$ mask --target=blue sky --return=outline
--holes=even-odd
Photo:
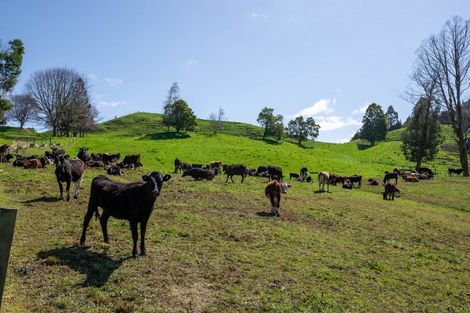
[[[345,141],[358,129],[366,104],[376,102],[385,108],[392,104],[403,120],[411,112],[411,105],[400,98],[408,84],[416,50],[425,38],[441,29],[446,20],[455,14],[469,19],[470,1],[395,1],[333,0],[327,1],[231,0],[114,1],[109,0],[77,1],[0,0],[0,39],[4,42],[16,38],[23,40],[26,50],[21,78],[14,92],[21,92],[26,81],[33,72],[59,66],[74,68],[88,77],[92,85],[92,99],[99,109],[102,121],[136,111],[160,113],[167,90],[175,80],[179,83],[182,96],[200,118],[206,118],[220,106],[225,109],[227,119],[255,124],[258,113],[265,106],[272,107],[287,120],[296,115],[313,116],[321,126],[319,140],[332,142]]]

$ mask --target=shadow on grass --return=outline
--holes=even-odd
[[[142,137],[141,139],[161,140],[181,139],[185,139],[190,137],[191,136],[187,133],[166,132],[165,132],[160,132],[162,133],[158,133],[148,134]]]
[[[86,280],[81,284],[84,286],[90,286],[99,287],[104,285],[115,270],[121,266],[123,262],[131,257],[122,258],[118,260],[114,260],[107,255],[87,250],[86,248],[75,245],[70,247],[57,248],[49,250],[41,251],[37,254],[39,258],[44,259],[45,265],[65,265],[73,270],[86,275]]]
[[[37,198],[24,201],[22,202],[26,204],[41,202],[44,202],[49,203],[62,201],[62,199],[58,197],[43,196]]]
[[[365,150],[370,148],[374,146],[373,145],[360,143],[357,143],[357,148],[360,150]]]
[[[259,211],[261,212],[258,212],[255,214],[261,217],[274,217],[275,215],[273,213],[264,211]]]
[[[267,144],[274,145],[278,145],[282,144],[282,142],[274,139],[266,138],[267,139],[259,138],[250,138],[250,139],[258,141],[261,141]]]
[[[323,193],[330,193],[332,192],[328,191],[315,190],[314,193],[318,194]]]

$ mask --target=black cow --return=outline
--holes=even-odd
[[[353,189],[354,186],[351,180],[350,179],[346,179],[342,184],[342,188],[347,189]]]
[[[426,167],[419,167],[417,170],[418,173],[421,174],[426,174],[430,179],[434,177],[433,176],[434,174],[432,170]]]
[[[110,175],[123,175],[123,173],[121,167],[117,166],[118,165],[114,165],[108,168],[107,169],[107,173]]]
[[[268,166],[264,166],[262,165],[258,167],[256,171],[257,176],[263,176],[260,174],[267,172],[268,170]]]
[[[296,173],[290,173],[289,176],[290,179],[294,178],[297,179],[301,176],[300,175]],[[302,179],[303,181],[303,178]]]
[[[162,176],[160,172],[152,172],[151,174],[142,176],[144,182],[132,183],[121,183],[115,182],[104,176],[97,176],[92,181],[87,213],[84,218],[82,234],[80,240],[80,244],[84,244],[86,239],[86,231],[90,221],[94,213],[99,217],[98,207],[102,207],[103,211],[100,219],[104,240],[107,244],[109,240],[107,228],[107,223],[110,216],[120,219],[128,220],[130,225],[133,242],[133,248],[132,253],[133,257],[137,257],[138,223],[141,224],[140,229],[141,233],[140,252],[141,256],[146,254],[145,243],[145,237],[147,222],[153,210],[154,204],[161,191],[164,180],[167,181],[172,177],[169,175]]]
[[[283,178],[282,169],[282,168],[269,165],[268,168],[269,180],[280,180]]]
[[[15,157],[11,154],[9,153],[5,153],[7,154],[0,155],[0,162],[11,162],[9,161]]]
[[[126,155],[121,163],[117,164],[122,168],[124,168],[135,169],[144,165],[140,162],[140,154],[135,154],[133,155]]]
[[[242,178],[241,182],[243,183],[245,178],[247,175],[247,168],[245,165],[239,164],[234,164],[230,165],[223,165],[223,171],[227,176],[226,182],[227,184],[229,177],[233,183],[234,182],[233,177],[234,175],[238,175],[242,176]]]
[[[27,157],[19,156],[18,155],[13,163],[13,166],[18,167],[22,167],[24,166],[28,159]]]
[[[106,165],[110,165],[110,164],[119,162],[120,157],[120,153],[113,153],[115,154],[109,153],[105,153],[103,154],[102,155],[102,160],[105,164]]]
[[[348,177],[349,180],[354,187],[354,183],[358,183],[358,188],[361,188],[362,182],[362,176],[360,175],[355,174],[355,175]]]
[[[386,172],[383,180],[383,184],[386,184],[386,182],[392,179],[395,179],[395,183],[396,185],[398,183],[398,179],[399,173],[394,171],[395,172]]]
[[[191,168],[191,165],[182,161],[177,158],[177,159],[174,160],[174,164],[175,168],[174,173],[177,173],[182,171],[183,170],[187,170]]]
[[[89,167],[96,168],[101,167],[105,167],[105,165],[103,161],[99,160],[92,160],[88,161],[86,165]]]
[[[309,174],[308,168],[306,167],[302,167],[300,170],[300,176],[305,179]]]
[[[191,164],[191,167],[194,168],[202,168],[203,166],[203,164],[195,163]]]
[[[103,161],[103,154],[99,153],[91,153],[91,160],[94,161]]]
[[[463,169],[461,168],[458,169],[448,168],[448,172],[449,176],[452,176],[452,172],[453,173],[457,175],[460,175],[463,171]]]
[[[79,148],[79,151],[77,155],[77,158],[81,160],[86,164],[90,159],[90,156],[88,152],[88,148],[86,147],[81,147],[83,148]]]
[[[198,168],[192,168],[183,172],[182,178],[183,177],[190,176],[194,178],[195,180],[199,180],[204,179],[211,180],[213,179],[215,175],[214,171],[206,169]]]
[[[80,160],[69,160],[67,156],[60,154],[55,158],[56,168],[55,173],[57,181],[59,185],[60,193],[60,198],[63,199],[63,187],[62,182],[66,182],[66,188],[67,196],[66,200],[69,201],[70,197],[69,191],[70,189],[70,185],[72,181],[75,183],[75,189],[74,198],[77,199],[78,197],[80,185],[83,178],[84,168],[85,170],[85,164]]]

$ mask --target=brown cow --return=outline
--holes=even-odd
[[[273,180],[269,182],[265,188],[265,193],[266,197],[269,197],[271,205],[271,213],[276,216],[280,216],[280,209],[281,193],[287,193],[288,185],[284,182],[280,182],[276,180]]]
[[[30,159],[25,162],[24,167],[26,169],[34,169],[41,168],[42,166],[41,160],[37,158],[33,158],[35,159]]]
[[[383,199],[386,200],[394,200],[395,194],[398,198],[400,194],[400,191],[396,185],[389,182],[388,181],[385,185],[383,195]]]

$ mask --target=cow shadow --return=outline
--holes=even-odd
[[[261,212],[257,212],[256,215],[259,215],[257,216],[268,218],[276,216],[274,214],[274,213],[263,211],[259,211]]]
[[[315,190],[314,192],[315,194],[328,193],[332,193],[329,191]]]
[[[42,196],[37,198],[24,201],[22,202],[26,204],[41,202],[44,202],[49,203],[62,201],[63,200],[59,197]]]
[[[185,139],[190,137],[191,136],[187,133],[167,132],[163,132],[159,133],[147,134],[140,139],[144,139],[149,140],[147,139],[154,140],[162,140],[181,139]]]
[[[80,285],[99,287],[104,285],[108,280],[112,273],[122,265],[123,261],[132,258],[128,257],[115,260],[108,256],[108,255],[87,250],[85,247],[75,245],[70,247],[57,248],[38,252],[37,256],[45,261],[45,264],[50,265],[65,265],[73,270],[86,275],[86,280]]]

